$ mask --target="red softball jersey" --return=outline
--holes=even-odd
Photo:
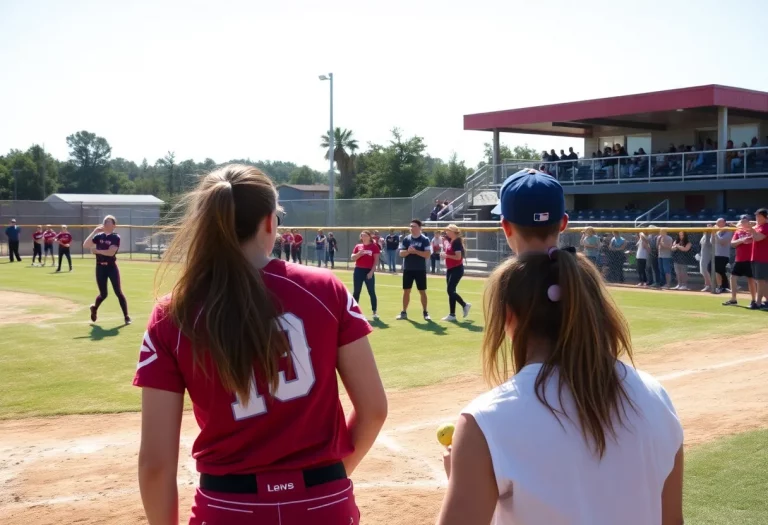
[[[364,255],[358,258],[355,262],[355,268],[372,269],[374,266],[374,255],[382,253],[379,245],[372,242],[369,244],[358,243],[353,250],[353,254],[363,251],[371,251],[372,255]]]
[[[446,255],[455,255],[459,252],[462,252],[462,243],[459,239],[455,239],[451,241],[447,239],[444,245],[444,248]],[[447,269],[451,269],[463,265],[463,258],[466,257],[466,254],[462,253],[462,259],[458,260],[452,259],[445,259],[445,264]]]
[[[303,240],[303,236],[302,236],[299,234],[295,234],[294,237],[294,245],[299,246],[302,244]]]
[[[284,245],[289,245],[293,243],[294,241],[294,236],[290,233],[284,233],[282,236],[282,241]]]
[[[353,453],[353,447],[340,400],[336,372],[338,348],[367,336],[372,330],[356,302],[341,281],[326,270],[291,264],[275,258],[260,272],[280,314],[275,321],[288,339],[292,354],[292,365],[289,370],[287,359],[282,363],[279,386],[273,397],[267,394],[268,389],[261,380],[252,385],[248,405],[243,405],[235,394],[224,390],[211,358],[205,358],[206,373],[194,367],[191,344],[167,315],[168,297],[156,305],[148,324],[141,347],[133,385],[181,393],[188,392],[200,431],[191,450],[199,471],[214,475],[253,473],[299,469],[335,463]]]
[[[38,243],[39,243],[43,240],[44,236],[44,232],[40,231],[40,232],[35,231],[32,236],[34,241]]]
[[[66,232],[62,232],[58,234],[56,238],[60,244],[66,247],[67,246],[71,244],[72,240],[72,236],[70,233]]]
[[[51,230],[46,230],[44,233],[44,240],[45,244],[52,244],[56,236],[55,232]]]
[[[755,262],[768,263],[768,238],[763,239],[763,240],[752,243],[751,261]],[[768,237],[768,222],[763,224],[754,226],[754,230]]]

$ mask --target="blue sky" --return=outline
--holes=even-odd
[[[490,141],[490,133],[463,131],[463,114],[714,83],[768,91],[768,30],[768,2],[745,0],[731,7],[717,0],[622,2],[571,0],[528,2],[515,1],[391,0],[385,2],[285,0],[152,1],[136,0],[0,0],[0,152],[41,142],[56,158],[67,158],[66,135],[85,128],[109,139],[114,156],[152,163],[171,149],[178,159],[210,157],[219,162],[235,158],[289,160],[321,170],[327,169],[318,140],[328,127],[328,83],[317,80],[320,73],[335,73],[335,125],[352,129],[361,144],[387,142],[391,127],[424,137],[431,155],[446,159],[455,151],[472,166],[481,159],[483,142]],[[502,135],[508,145],[527,143],[539,149],[573,146],[583,155],[581,141],[532,136]]]

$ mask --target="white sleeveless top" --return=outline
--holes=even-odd
[[[492,525],[661,525],[661,497],[664,484],[673,467],[676,454],[683,442],[683,430],[670,399],[662,386],[652,376],[619,362],[618,367],[625,388],[636,409],[627,406],[623,426],[616,424],[617,440],[607,434],[606,451],[601,461],[582,436],[572,397],[566,386],[562,395],[563,406],[574,423],[560,415],[562,426],[551,412],[536,398],[534,384],[542,364],[528,365],[502,385],[476,398],[462,412],[473,416],[483,433],[489,448],[500,495]],[[555,410],[561,409],[557,393],[558,374],[555,370],[546,386],[546,399]]]

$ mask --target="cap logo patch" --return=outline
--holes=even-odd
[[[534,216],[534,222],[544,222],[549,220],[549,213],[547,212],[545,213],[535,213]]]

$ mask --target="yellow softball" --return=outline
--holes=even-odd
[[[439,443],[446,447],[450,446],[452,443],[452,439],[455,428],[453,424],[449,423],[444,423],[438,427],[437,432],[437,439]]]

